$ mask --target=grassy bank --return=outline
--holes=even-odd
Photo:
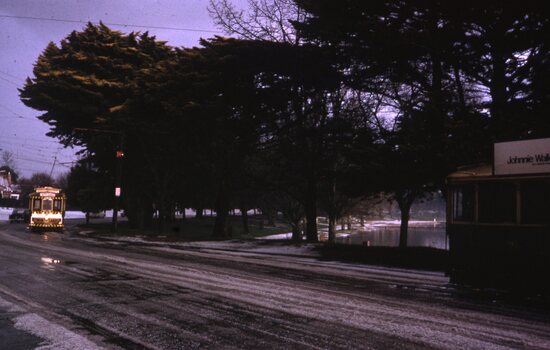
[[[318,248],[320,252],[322,259],[349,262],[363,263],[386,266],[407,268],[436,271],[445,271],[448,263],[448,251],[433,248],[423,247],[409,247],[404,249],[400,249],[395,247],[370,247],[358,245],[330,244],[324,244]]]
[[[328,260],[358,263],[436,271],[445,271],[448,261],[448,252],[440,249],[421,247],[411,247],[404,249],[392,247],[384,247],[321,243],[317,246],[322,260]],[[160,230],[158,223],[154,222],[152,227],[144,229],[131,228],[126,221],[120,221],[117,236],[144,236],[153,240],[176,241],[209,241],[219,239],[212,237],[215,217],[204,217],[199,219],[195,218],[188,218],[182,222],[168,223],[165,230]],[[249,222],[250,234],[244,234],[241,216],[229,216],[232,234],[231,239],[250,239],[289,232],[291,227],[282,223],[278,223],[274,226],[261,225],[259,217],[250,217]],[[100,221],[93,220],[87,225],[83,224],[79,226],[80,230],[87,231],[87,235],[96,235],[109,236],[114,235],[111,231],[110,221],[104,219]],[[265,244],[301,244],[290,241],[264,241]]]
[[[201,218],[187,218],[183,221],[179,220],[171,223],[167,223],[163,231],[158,222],[153,222],[153,226],[143,229],[133,228],[129,226],[127,221],[123,221],[119,222],[116,235],[125,236],[145,236],[153,238],[163,238],[167,240],[180,241],[192,241],[213,240],[212,234],[213,230],[215,217],[205,217]],[[243,226],[241,217],[237,216],[229,216],[231,238],[240,239],[253,238],[289,232],[291,228],[287,225],[277,222],[275,226],[269,226],[264,223],[263,228],[260,223],[260,219],[256,217],[249,218],[249,234],[244,234]],[[111,231],[111,225],[109,220],[91,220],[89,225],[84,224],[79,225],[80,229],[88,231],[88,235],[114,235]]]

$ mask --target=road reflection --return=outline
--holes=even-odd
[[[30,240],[35,241],[39,241],[51,243],[49,242],[57,242],[62,240],[63,238],[62,234],[55,232],[45,232],[35,233],[31,232],[30,239]]]
[[[42,263],[41,268],[47,269],[50,270],[55,270],[55,266],[59,264],[61,264],[61,260],[48,257],[41,257],[41,261]]]

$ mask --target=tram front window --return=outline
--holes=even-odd
[[[516,187],[514,183],[483,183],[479,185],[479,221],[485,223],[512,223],[516,222]]]
[[[475,194],[473,185],[468,185],[455,189],[453,196],[453,219],[457,221],[466,221],[471,222],[474,218],[474,206]]]
[[[54,199],[53,206],[53,210],[56,211],[61,211],[61,200],[56,199],[55,201]]]
[[[51,211],[52,209],[53,204],[53,200],[51,199],[44,199],[42,205],[42,210],[47,211]]]

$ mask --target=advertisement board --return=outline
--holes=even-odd
[[[532,174],[541,173],[550,173],[550,138],[539,139],[497,143],[494,144],[494,175]]]

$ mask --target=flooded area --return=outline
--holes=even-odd
[[[399,245],[399,234],[400,228],[398,224],[385,223],[382,222],[369,224],[357,229],[356,232],[337,234],[336,242],[346,244],[395,247]],[[430,247],[440,249],[448,249],[448,243],[446,237],[445,222],[437,222],[433,223],[427,222],[420,222],[418,223],[413,223],[409,226],[408,233],[408,246],[423,247]]]
[[[379,221],[370,221],[361,226],[355,222],[350,229],[342,230],[338,224],[336,234],[336,242],[344,244],[374,246],[397,247],[399,244],[400,221],[396,220],[383,220]],[[429,247],[439,249],[448,250],[448,243],[446,235],[446,223],[443,221],[410,221],[408,229],[408,240],[407,245],[410,247]],[[319,241],[328,241],[328,226],[324,221],[318,224],[319,232]],[[261,237],[261,239],[273,239],[277,240],[292,239],[292,233],[279,234]]]

